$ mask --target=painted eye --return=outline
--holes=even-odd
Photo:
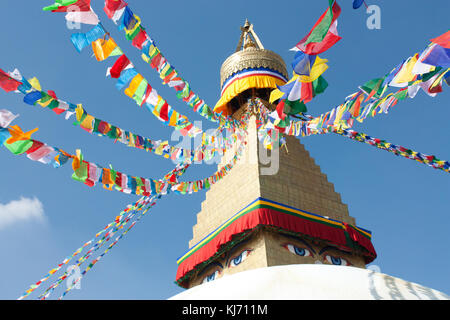
[[[351,266],[351,263],[350,263],[345,259],[344,258],[327,255],[325,256],[325,260],[329,262],[330,264],[337,265],[347,266]]]
[[[243,251],[239,254],[239,255],[232,259],[229,264],[229,267],[234,267],[238,265],[244,261],[248,256],[251,252],[253,250],[249,250],[247,249]]]
[[[292,253],[296,255],[305,257],[307,256],[311,256],[311,254],[310,250],[303,248],[298,247],[292,244],[287,244],[283,246]]]
[[[214,280],[217,279],[218,275],[220,274],[219,270],[216,270],[216,271],[205,277],[202,282],[203,283],[209,282]]]

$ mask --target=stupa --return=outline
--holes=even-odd
[[[349,215],[348,208],[320,168],[297,138],[290,136],[285,137],[287,149],[266,150],[258,140],[257,118],[254,114],[248,121],[248,134],[244,154],[229,174],[209,189],[197,215],[197,223],[193,228],[193,237],[189,244],[189,250],[178,259],[176,283],[187,290],[172,299],[289,299],[389,298],[389,283],[406,298],[448,298],[445,294],[392,277],[385,281],[382,274],[365,269],[377,256],[371,241],[371,232],[356,225],[354,218]],[[221,97],[214,110],[238,118],[247,110],[249,99],[257,98],[272,111],[275,106],[268,103],[270,93],[276,86],[286,84],[288,76],[285,63],[279,55],[264,48],[250,23],[246,21],[241,33],[236,52],[226,59],[221,68]],[[219,167],[225,165],[234,154],[232,150],[223,156]],[[405,290],[423,292],[409,297]],[[346,282],[348,287],[337,288]],[[349,283],[354,286],[353,290],[348,288]]]

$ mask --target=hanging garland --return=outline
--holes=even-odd
[[[37,128],[28,132],[23,132],[19,126],[15,125],[7,128],[0,129],[1,143],[12,153],[16,155],[26,154],[29,159],[43,163],[52,165],[56,168],[62,166],[71,158],[73,171],[72,179],[83,183],[91,187],[99,183],[103,184],[104,188],[108,190],[116,190],[124,193],[148,196],[167,192],[168,184],[164,181],[138,177],[127,175],[110,168],[111,169],[104,168],[94,163],[83,160],[82,152],[78,149],[75,156],[59,148],[49,146],[46,144],[37,140],[31,139],[31,135],[38,130]],[[185,169],[190,164],[181,164]],[[175,176],[170,179],[175,181]]]
[[[125,227],[132,218],[136,215],[138,216],[125,231],[116,238],[114,242],[110,244],[106,250],[96,258],[90,262],[83,272],[81,272],[80,276],[75,279],[72,283],[63,293],[58,299],[61,300],[68,292],[74,288],[83,276],[85,276],[88,271],[91,270],[94,265],[112,248],[134,227],[136,223],[140,221],[143,216],[147,213],[150,208],[156,204],[157,197],[152,197],[154,198],[148,200],[149,203],[143,211],[142,209],[139,214],[135,211],[129,214],[121,225],[115,226],[111,233],[105,236],[97,243],[95,247],[91,248],[81,259],[77,260],[76,265],[78,267],[89,258],[92,253],[99,249],[102,245],[109,241],[117,231]],[[59,285],[63,281],[67,278],[68,275],[66,271],[57,281],[44,291],[38,298],[44,300],[48,298],[51,294]],[[103,239],[106,237],[106,240]]]
[[[336,128],[332,126],[329,126],[318,132],[320,134],[333,133],[341,135],[356,141],[363,142],[378,148],[409,159],[414,160],[427,165],[435,169],[439,169],[450,173],[450,164],[448,161],[442,160],[433,155],[429,155],[387,142],[387,141],[372,137],[366,134],[357,132],[353,130],[349,129]],[[269,111],[259,98],[258,98],[251,101],[251,107],[258,114],[259,122],[265,121],[265,124],[258,127],[258,137],[265,137],[264,144],[265,148],[269,149],[274,142],[279,140],[274,139],[275,128],[270,119]],[[312,116],[305,114],[304,117],[308,118],[312,118]]]
[[[94,163],[84,160],[81,150],[77,150],[76,155],[72,155],[59,148],[51,147],[39,141],[31,139],[31,135],[38,130],[36,129],[26,133],[18,126],[12,126],[0,130],[0,137],[4,137],[0,141],[10,151],[14,154],[18,155],[26,153],[29,159],[49,164],[53,164],[54,168],[64,165],[70,159],[72,159],[72,167],[74,171],[72,178],[91,187],[99,183],[103,184],[103,187],[108,190],[116,190],[124,193],[148,196],[158,194],[166,194],[170,189],[182,194],[200,191],[204,189],[208,189],[210,185],[222,179],[232,168],[239,159],[246,141],[246,128],[244,128],[245,136],[238,135],[240,145],[231,162],[224,166],[208,178],[195,181],[178,183],[177,178],[178,173],[185,170],[191,164],[187,163],[183,163],[177,166],[163,181],[131,176],[117,171],[111,168],[110,169],[104,168]],[[174,186],[169,189],[170,184]]]
[[[177,93],[177,97],[187,103],[195,111],[210,121],[224,123],[232,120],[214,112],[212,108],[207,105],[197,94],[192,91],[188,82],[182,78],[178,71],[174,68],[164,56],[161,51],[156,45],[155,41],[151,38],[145,28],[142,26],[140,17],[134,14],[126,2],[122,0],[117,1],[111,0],[105,0],[104,10],[107,15],[119,28],[125,32],[126,39],[132,42],[133,46],[140,50],[142,59],[157,71],[164,84],[174,88]]]
[[[38,104],[44,108],[49,109],[59,115],[65,114],[65,118],[69,119],[71,115],[75,114],[77,121],[72,124],[80,127],[89,133],[112,139],[114,142],[118,141],[128,146],[144,150],[180,162],[200,162],[203,160],[210,160],[216,156],[221,154],[237,141],[237,136],[235,132],[241,130],[241,128],[225,128],[220,126],[211,134],[202,133],[202,143],[194,150],[180,148],[169,145],[168,141],[156,141],[122,129],[104,120],[97,118],[90,114],[79,104],[69,103],[57,98],[55,92],[51,90],[47,92],[43,91],[39,82],[36,78],[26,80],[17,69],[12,73],[17,79],[11,79],[19,82],[18,88],[17,92],[24,94],[24,102],[30,105],[34,105]],[[221,135],[225,130],[231,133],[223,138]],[[0,73],[9,75],[0,69]]]
[[[150,202],[150,198],[145,198],[143,197],[137,201],[120,212],[118,216],[104,228],[100,231],[90,240],[86,242],[79,248],[73,252],[70,256],[66,258],[54,268],[53,268],[40,280],[34,284],[29,287],[18,300],[23,300],[39,287],[54,274],[62,268],[62,266],[67,265],[72,259],[78,255],[85,249],[90,245],[102,234],[111,232],[110,228],[114,226],[119,226],[124,224],[124,215],[128,212],[146,210],[146,208]]]
[[[357,141],[365,143],[378,148],[392,153],[398,156],[401,156],[408,159],[414,160],[427,165],[435,169],[439,169],[450,173],[450,163],[447,161],[439,159],[433,155],[429,155],[414,151],[410,149],[387,142],[387,141],[372,137],[363,133],[357,132],[353,130],[349,129],[340,129],[332,128],[331,131],[332,132],[351,139]]]
[[[386,113],[400,101],[409,98],[413,98],[421,88],[428,96],[434,97],[437,93],[442,92],[442,82],[444,81],[449,84],[450,59],[447,55],[447,51],[441,50],[443,47],[435,43],[431,43],[422,53],[418,53],[403,62],[382,78],[377,78],[367,82],[361,87],[359,91],[347,97],[345,102],[337,107],[326,113],[307,121],[292,121],[288,124],[281,131],[289,135],[300,136],[304,137],[312,134],[316,134],[328,126],[343,128],[350,128],[354,125],[354,120],[361,122],[369,116],[373,117],[377,114],[382,113]],[[388,87],[402,87],[394,93],[384,95]],[[450,48],[450,40],[447,40],[446,46]],[[367,101],[367,105],[362,105]]]

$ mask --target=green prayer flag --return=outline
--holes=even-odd
[[[33,142],[30,138],[29,140],[21,140],[10,144],[6,143],[4,145],[9,151],[16,155],[19,155],[24,153],[29,149],[30,149],[33,144]]]
[[[77,2],[79,0],[55,0],[55,3],[49,6],[43,8],[43,11],[48,11],[57,10],[59,7],[64,6],[68,6],[73,4]]]
[[[321,42],[325,37],[330,28],[331,24],[333,20],[333,12],[332,10],[333,0],[329,0],[329,7],[324,17],[320,20],[314,28],[308,37],[304,44],[305,46],[309,43],[314,42]]]
[[[133,40],[142,29],[142,27],[140,26],[136,28],[133,32],[134,33],[128,34],[126,34],[126,38],[129,40]]]
[[[321,76],[320,76],[315,80],[312,83],[314,94],[315,97],[316,95],[324,92],[328,86],[328,82]]]
[[[59,105],[59,101],[54,99],[53,99],[47,107],[52,110],[58,107]]]
[[[136,90],[134,94],[133,98],[139,106],[140,105],[141,105],[147,88],[148,82],[144,79],[143,79]]]
[[[290,99],[286,99],[285,102],[285,107],[284,112],[289,115],[295,115],[307,111],[307,108],[304,102],[299,100],[293,101],[288,100]]]
[[[88,169],[87,171],[88,164],[84,161],[80,163],[80,167],[76,170],[75,171],[72,176],[72,179],[77,180],[75,181],[85,182],[88,177]]]

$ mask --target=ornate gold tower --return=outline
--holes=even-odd
[[[370,240],[371,232],[355,226],[355,219],[349,215],[347,206],[342,203],[340,196],[296,137],[286,137],[288,150],[274,150],[268,153],[258,141],[256,117],[252,116],[249,120],[247,142],[244,154],[229,174],[210,188],[197,216],[197,223],[193,228],[193,237],[189,244],[189,250],[178,259],[177,283],[183,287],[189,288],[226,275],[250,269],[289,264],[311,264],[318,263],[363,267],[375,258],[376,254]],[[267,101],[271,90],[287,81],[287,73],[285,64],[281,57],[272,51],[264,49],[251,24],[247,21],[241,29],[241,35],[236,52],[226,59],[221,68],[221,97],[214,110],[238,117],[247,107],[248,99],[254,97]],[[233,155],[233,151],[229,151],[223,158],[218,167],[225,165]]]

